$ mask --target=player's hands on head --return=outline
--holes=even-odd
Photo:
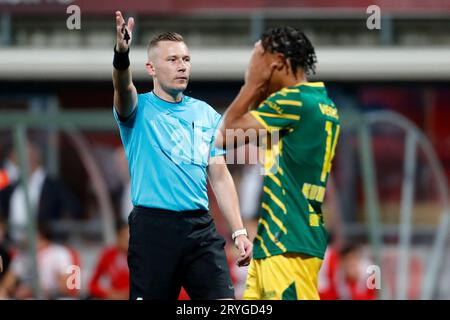
[[[134,26],[134,18],[132,17],[129,18],[127,24],[120,11],[116,11],[116,27],[117,35],[116,50],[119,52],[126,52],[129,48],[131,44],[132,38],[132,33]]]
[[[252,258],[253,252],[253,246],[252,242],[248,239],[248,237],[244,235],[236,236],[235,243],[236,246],[239,251],[239,256],[236,263],[239,267],[248,266]]]
[[[252,54],[248,68],[245,75],[245,83],[260,90],[266,90],[276,66],[276,62],[272,61],[270,58],[269,53],[265,52],[260,40],[255,45]]]

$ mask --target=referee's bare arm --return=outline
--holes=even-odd
[[[233,179],[228,170],[224,156],[216,156],[210,158],[208,168],[208,177],[217,200],[219,207],[233,232],[244,229],[240,211],[238,198]],[[253,245],[247,235],[241,234],[234,239],[235,245],[239,251],[240,254],[237,260],[237,265],[241,267],[249,265],[253,252]]]
[[[114,65],[112,74],[114,90],[114,105],[118,114],[123,118],[127,118],[133,111],[136,105],[137,99],[137,91],[132,81],[132,77],[130,67],[121,68],[117,69],[117,64]],[[118,54],[123,56],[128,54],[132,39],[132,32],[134,25],[134,18],[129,18],[127,24],[126,24],[121,12],[117,10],[116,15],[116,22],[117,40],[115,50]],[[123,62],[124,61],[115,57],[115,61]]]

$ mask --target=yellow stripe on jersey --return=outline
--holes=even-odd
[[[279,153],[281,157],[283,154],[283,138],[282,136],[279,140],[277,145],[279,149]]]
[[[335,136],[334,137],[333,144],[331,143],[332,135],[333,122],[327,120],[326,123],[325,130],[327,135],[326,144],[326,148],[325,152],[324,161],[321,177],[321,181],[325,183],[327,176],[331,170],[331,163],[334,157],[336,145],[340,130],[340,125],[336,124]]]
[[[262,208],[266,210],[269,214],[271,218],[274,222],[279,228],[283,233],[287,234],[287,230],[283,224],[274,214],[272,210],[267,204],[263,202],[262,204]]]
[[[336,127],[335,136],[333,141],[333,145],[331,153],[330,163],[328,165],[328,172],[332,171],[331,170],[331,166],[332,166],[331,162],[333,159],[335,155],[335,151],[338,139],[340,132],[340,127],[338,124]]]
[[[282,127],[272,126],[269,125],[260,117],[259,112],[255,111],[257,110],[254,110],[250,111],[250,114],[253,115],[258,122],[263,125],[263,126],[267,131],[271,132],[275,130],[282,130]]]
[[[280,91],[282,92],[291,93],[298,93],[301,91],[298,89],[294,89],[284,88]]]
[[[287,250],[284,245],[275,239],[275,237],[270,230],[269,227],[268,223],[262,218],[260,218],[259,221],[265,228],[270,239],[270,240],[284,252],[288,251]]]
[[[330,121],[326,121],[325,128],[325,130],[327,134],[326,141],[326,145],[323,163],[323,167],[321,175],[321,181],[325,183],[326,179],[328,171],[328,162],[331,162],[330,158],[332,142],[331,140],[332,138],[332,129],[333,123]]]
[[[277,143],[273,141],[272,140],[272,144],[268,143],[268,137],[266,136],[263,141],[263,145],[268,146],[265,148],[264,161],[264,174],[267,175],[275,172],[279,166],[279,157],[283,156],[282,155],[283,138],[280,138]]]
[[[258,113],[259,116],[262,116],[272,118],[290,119],[295,120],[299,120],[300,118],[300,116],[291,114],[275,114],[263,112],[261,112],[254,110],[254,111]]]
[[[322,82],[301,82],[297,84],[294,86],[305,85],[303,86],[318,87],[324,87],[324,83]]]
[[[266,129],[270,131],[269,128],[269,127],[266,123],[259,115],[257,111],[253,110],[249,112],[251,113],[250,114],[254,116],[258,122],[262,124],[265,128]]]
[[[301,107],[303,105],[301,101],[291,100],[283,100],[279,99],[281,100],[276,100],[276,104],[277,103],[280,105],[285,105],[296,106]]]
[[[287,211],[285,206],[272,192],[268,187],[264,186],[263,190],[267,193],[274,202],[283,210],[284,214],[287,214]]]
[[[262,237],[257,234],[255,237],[260,243],[261,247],[262,248],[264,252],[267,257],[271,256],[269,252],[268,251],[267,247],[266,247],[262,238]]]
[[[296,88],[294,89],[284,88],[277,92],[277,93],[281,95],[281,96],[285,96],[285,98],[288,94],[293,93],[300,93],[300,89]]]
[[[302,192],[306,199],[319,202],[323,202],[324,197],[325,193],[325,187],[316,185],[312,185],[305,182],[302,188]]]
[[[284,173],[283,169],[279,166],[278,168],[278,172],[282,175],[284,175]]]
[[[322,202],[323,202],[325,194],[325,188],[319,186],[318,189],[317,195],[315,199],[317,201],[321,203]]]
[[[309,214],[309,225],[313,227],[319,227],[320,225],[320,215],[318,214]]]
[[[267,174],[267,176],[277,184],[280,188],[282,187],[281,182],[274,174]]]
[[[307,199],[309,199],[309,194],[311,186],[311,184],[305,183],[304,184],[302,188],[302,192]]]

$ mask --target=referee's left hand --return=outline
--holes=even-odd
[[[253,250],[253,246],[252,242],[248,239],[248,237],[244,235],[236,236],[235,243],[236,246],[239,251],[239,256],[237,260],[237,264],[239,267],[248,266],[252,258]]]

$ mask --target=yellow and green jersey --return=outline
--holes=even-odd
[[[254,247],[254,258],[259,259],[285,253],[301,253],[323,259],[327,244],[328,236],[324,226],[321,206],[324,200],[325,190],[340,130],[339,117],[335,104],[329,97],[322,82],[314,83],[307,82],[284,88],[268,97],[258,108],[250,113],[270,132],[279,130],[279,138],[277,142],[268,143],[265,158],[265,171],[261,212]]]

